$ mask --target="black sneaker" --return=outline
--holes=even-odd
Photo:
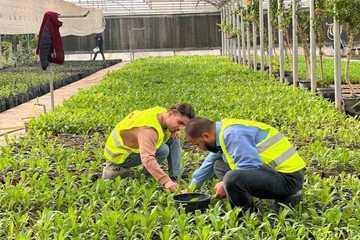
[[[289,207],[293,208],[300,203],[301,199],[301,191],[298,191],[298,192],[283,199],[279,200],[275,200],[271,203],[270,208],[276,212],[278,213],[282,206],[281,204],[285,205]]]

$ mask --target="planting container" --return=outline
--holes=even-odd
[[[300,88],[310,90],[311,88],[311,83],[310,81],[300,80],[299,82],[299,86]]]
[[[320,96],[324,97],[326,99],[331,100],[329,101],[334,101],[335,99],[335,92],[334,88],[330,87],[326,87],[328,88],[317,88],[317,94]]]
[[[293,83],[292,72],[290,71],[285,71],[284,74],[284,83],[289,84],[287,85],[292,85]]]
[[[360,115],[360,96],[348,96],[350,97],[345,97],[343,98],[344,108],[346,113],[353,116],[358,115]]]
[[[211,199],[210,195],[202,193],[182,193],[184,194],[179,194],[174,196],[174,201],[177,208],[183,207],[184,208],[186,212],[195,212],[195,210],[199,210],[202,212],[206,211],[210,203],[210,199]]]

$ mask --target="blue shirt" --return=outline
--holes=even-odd
[[[255,127],[251,127],[242,125],[234,125],[227,127],[224,131],[224,142],[229,153],[233,158],[238,169],[242,169],[257,168],[261,167],[263,164],[259,156],[256,146],[261,141],[266,138],[267,132]],[[200,185],[204,181],[209,179],[214,176],[213,168],[215,161],[219,159],[226,162],[225,157],[221,150],[219,139],[219,133],[222,122],[216,122],[215,125],[216,143],[216,147],[220,150],[215,153],[209,153],[200,167],[194,172],[192,176],[192,180],[191,184]]]

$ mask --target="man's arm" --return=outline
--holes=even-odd
[[[143,165],[146,169],[161,185],[165,186],[167,183],[172,182],[169,176],[162,170],[155,157],[156,149],[156,144],[158,136],[155,130],[151,128],[141,128],[137,136],[138,140],[140,155],[141,161]]]
[[[222,154],[223,153],[220,152],[216,153],[209,153],[199,168],[194,172],[192,176],[192,180],[189,189],[191,191],[195,190],[197,186],[201,185],[203,182],[213,177],[214,176],[214,172],[213,170],[214,164],[217,159],[221,159]]]

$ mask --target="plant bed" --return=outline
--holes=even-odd
[[[284,74],[284,83],[288,85],[292,85],[293,84],[293,80],[292,73],[291,71],[285,71]]]
[[[50,91],[49,78],[53,78],[54,82],[54,89],[57,89],[74,82],[91,74],[107,66],[111,66],[120,62],[119,60],[111,60],[105,64],[101,63],[97,63],[80,61],[79,63],[73,62],[67,62],[62,66],[54,66],[53,73],[49,71],[41,71],[36,65],[26,66],[15,68],[12,67],[0,70],[0,90],[8,85],[12,84],[11,86],[15,84],[21,85],[21,89],[9,94],[2,96],[0,91],[0,95],[5,103],[6,108],[0,107],[0,112],[4,111],[37,97],[45,94]],[[12,75],[16,80],[11,80]],[[29,77],[33,80],[29,81],[28,77]],[[24,82],[28,86],[23,86]]]
[[[360,96],[344,96],[343,99],[344,109],[347,114],[354,116],[360,115]]]
[[[5,107],[7,107],[6,103],[6,99],[4,98],[0,98],[0,112],[4,111],[8,108]]]
[[[300,80],[299,83],[299,87],[302,89],[311,90],[311,82],[309,81],[304,80]]]
[[[275,71],[271,74],[273,74],[274,78],[276,78],[278,81],[280,77],[280,71]]]
[[[320,96],[325,97],[323,98],[327,99],[331,101],[334,101],[335,99],[335,91],[333,87],[329,87],[325,88],[317,88],[317,94]]]
[[[2,215],[0,219],[0,239],[14,239],[23,237],[33,239],[75,238],[88,239],[200,239],[355,239],[359,239],[360,179],[348,170],[338,174],[333,169],[337,166],[353,166],[355,173],[360,171],[359,157],[360,125],[358,120],[336,111],[331,103],[308,92],[288,87],[283,84],[267,80],[262,73],[250,71],[247,67],[231,63],[226,57],[178,57],[139,59],[121,69],[110,74],[99,84],[74,96],[53,112],[29,122],[29,133],[16,144],[4,147],[0,151],[0,176],[7,176],[1,192],[0,203]],[[144,176],[140,167],[136,178],[119,178],[104,181],[99,176],[105,161],[102,156],[104,143],[116,123],[131,111],[156,106],[170,106],[181,100],[193,104],[198,115],[217,120],[230,117],[260,121],[278,128],[293,143],[307,164],[301,204],[292,210],[287,208],[275,215],[271,210],[267,200],[256,201],[259,212],[244,214],[239,223],[239,208],[232,209],[227,200],[210,202],[208,210],[203,213],[196,211],[194,215],[175,208],[173,197],[151,177]],[[182,165],[186,174],[190,176],[208,153],[187,151],[182,153]],[[216,179],[201,184],[199,191],[212,194]],[[182,178],[177,181],[181,189],[186,188],[191,180]],[[18,173],[21,179],[16,186],[11,186],[10,182]],[[322,171],[311,171],[312,162]],[[66,134],[61,140],[51,137]],[[89,136],[81,140],[76,136]],[[95,174],[97,181],[91,180]]]

